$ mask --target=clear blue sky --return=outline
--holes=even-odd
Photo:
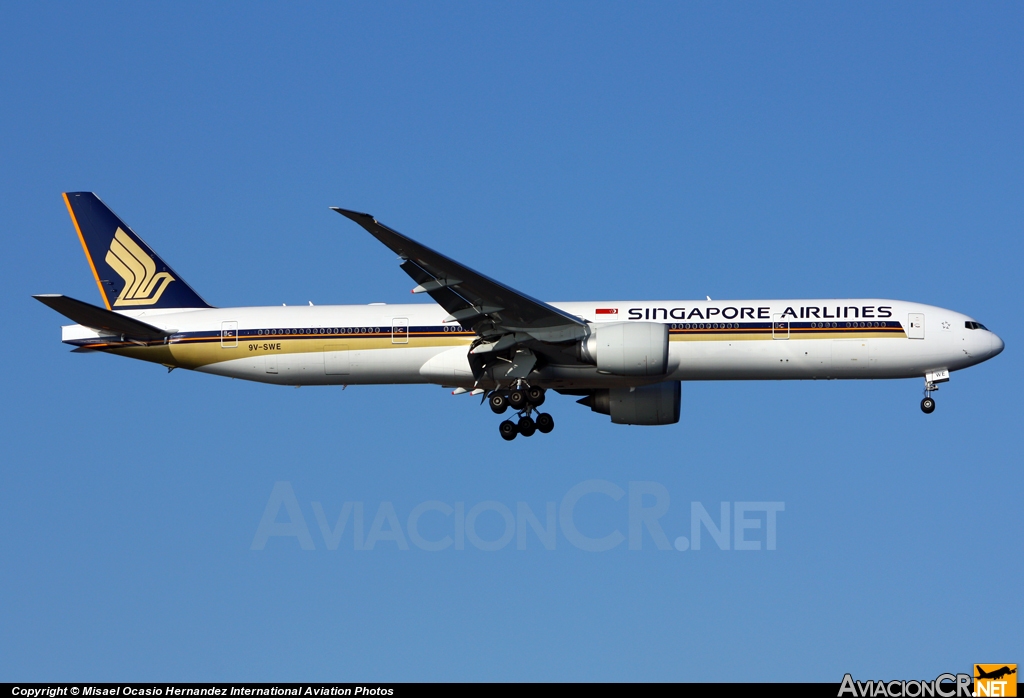
[[[859,678],[929,678],[979,662],[1021,662],[1022,408],[1015,368],[1020,351],[1024,198],[1024,11],[1019,3],[630,3],[86,4],[0,4],[0,217],[7,251],[0,258],[4,343],[0,421],[0,680],[839,680],[847,670]],[[105,356],[72,354],[59,342],[61,318],[29,297],[55,291],[98,303],[98,295],[59,192],[95,190],[214,305],[407,302],[410,283],[387,250],[328,206],[357,208],[535,297],[552,300],[882,296],[930,303],[969,313],[1004,337],[1006,352],[943,385],[934,415],[920,413],[921,381],[685,384],[681,423],[664,428],[618,427],[563,397],[549,397],[555,433],[505,444],[487,407],[437,387],[281,388],[223,379]],[[541,518],[575,486],[592,481],[658,483],[672,500],[660,522],[669,538],[689,534],[691,501],[717,516],[720,502],[780,501],[776,551],[721,550],[707,537],[700,551],[659,550],[646,530],[641,550],[580,551],[559,531],[552,551],[529,528],[526,549],[426,551],[385,540],[355,551],[350,524],[336,550],[327,549],[312,502],[319,502],[332,527],[345,502],[363,502],[366,531],[385,501],[402,525],[420,502],[527,504]],[[276,482],[289,482],[315,549],[284,536],[250,549]],[[628,531],[628,499],[590,493],[577,506],[575,523],[589,537]],[[430,539],[452,534],[453,518],[424,513],[420,532]],[[494,510],[480,514],[475,530],[485,540],[500,537],[505,521]]]

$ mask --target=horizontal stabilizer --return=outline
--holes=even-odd
[[[163,339],[174,332],[161,329],[130,317],[59,294],[40,294],[33,297],[78,324],[104,332],[133,339],[150,341]]]

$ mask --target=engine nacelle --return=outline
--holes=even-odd
[[[623,322],[597,325],[590,336],[578,344],[578,355],[581,360],[597,365],[598,372],[622,376],[656,376],[663,375],[668,372],[669,330],[668,325],[654,322]]]
[[[613,423],[640,425],[662,425],[678,423],[680,417],[681,385],[679,381],[670,381],[634,388],[615,388],[608,390],[598,390],[579,402],[591,407],[593,411],[609,415]]]

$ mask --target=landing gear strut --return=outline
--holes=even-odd
[[[930,414],[935,411],[936,403],[931,394],[939,389],[937,384],[926,377],[925,382],[925,395],[920,404],[922,412],[926,414]]]
[[[544,434],[550,433],[554,427],[554,421],[550,414],[541,413],[536,409],[545,401],[545,392],[543,388],[518,385],[507,391],[493,391],[488,399],[488,403],[495,414],[502,414],[511,406],[518,414],[518,422],[508,419],[499,424],[499,431],[502,438],[507,441],[514,440],[518,434],[528,438],[538,431]]]

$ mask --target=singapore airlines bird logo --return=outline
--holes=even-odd
[[[116,231],[105,259],[106,263],[123,278],[124,285],[113,306],[136,306],[149,305],[157,303],[169,284],[175,280],[173,276],[166,272],[157,272],[155,264],[149,255],[119,227]]]

